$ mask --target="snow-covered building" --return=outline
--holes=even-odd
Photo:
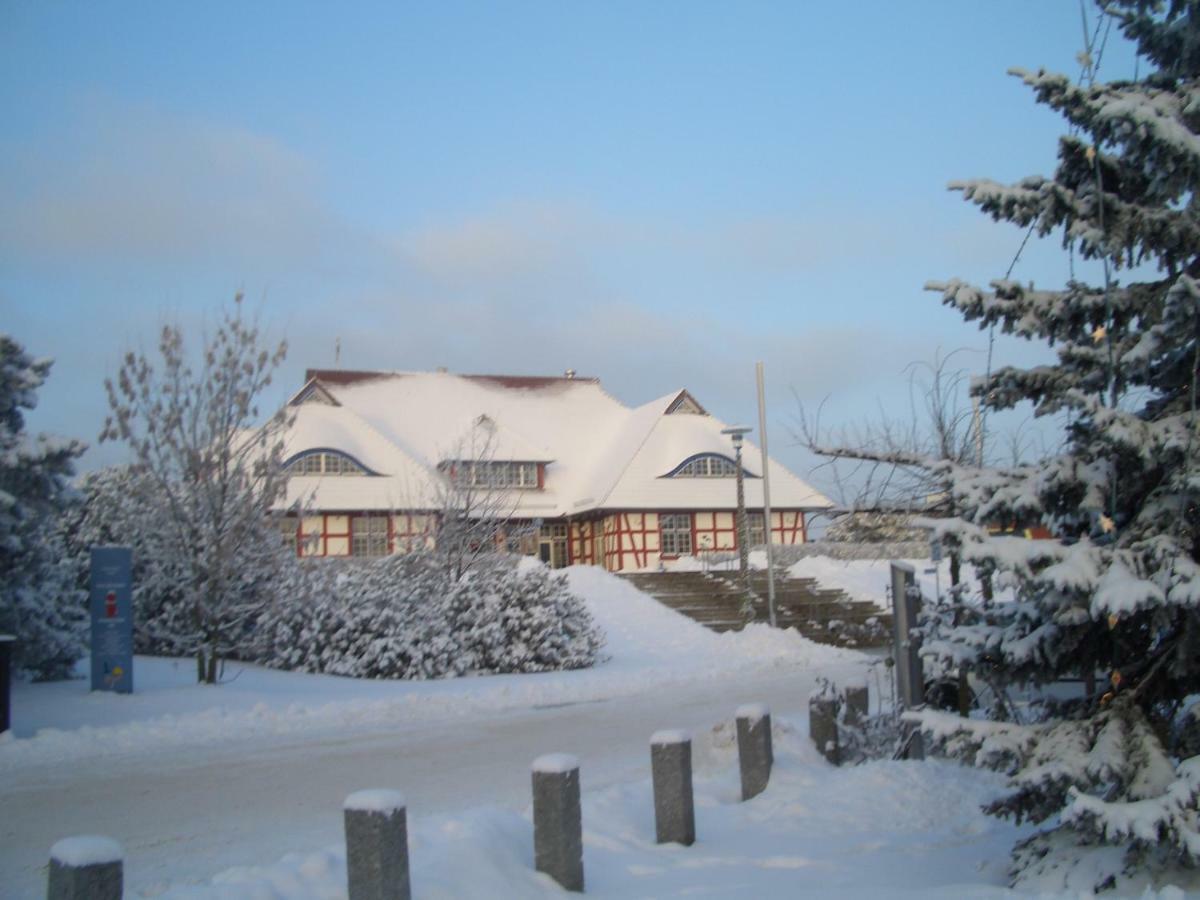
[[[289,401],[295,417],[286,435],[287,507],[303,513],[287,520],[284,533],[301,554],[328,556],[382,555],[427,543],[446,504],[448,475],[503,497],[507,520],[521,525],[520,548],[557,567],[575,563],[597,564],[611,570],[647,569],[681,556],[736,549],[736,469],[729,437],[720,433],[725,424],[712,416],[684,389],[632,409],[608,395],[595,378],[468,375],[309,369],[304,387]],[[774,543],[794,544],[806,541],[808,514],[830,508],[832,503],[774,460],[769,460],[772,501],[771,537]],[[748,441],[742,455],[747,508],[762,509],[762,453]],[[764,515],[749,513],[750,544],[765,543]]]

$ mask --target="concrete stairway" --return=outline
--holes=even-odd
[[[753,572],[750,584],[751,593],[749,609],[753,618],[746,616],[746,600],[736,572],[627,573],[624,577],[639,589],[675,610],[716,631],[739,630],[749,621],[768,622],[767,581],[765,572]],[[844,646],[881,646],[890,639],[891,618],[871,603],[853,600],[841,591],[821,588],[813,579],[786,579],[776,576],[776,603],[777,621],[780,627],[795,627],[805,636],[817,641]]]

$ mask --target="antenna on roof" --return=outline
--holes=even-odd
[[[335,337],[335,367],[340,366],[340,337]]]

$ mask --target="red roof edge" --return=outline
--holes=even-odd
[[[595,377],[567,376],[529,376],[507,375],[465,375],[459,376],[474,381],[487,382],[508,388],[525,389],[531,389],[542,388],[560,384],[576,382],[594,384],[599,384],[599,378]]]
[[[473,381],[484,382],[507,388],[520,389],[538,389],[566,383],[576,382],[592,384],[599,384],[599,377],[569,376],[546,376],[494,375],[464,375],[458,376]],[[402,377],[405,373],[359,370],[325,369],[307,369],[305,375],[305,383],[315,379],[327,385],[345,386],[373,379],[392,377]]]
[[[330,385],[347,385],[367,380],[392,376],[397,373],[359,370],[323,369],[307,369],[305,375],[305,382],[315,379]]]

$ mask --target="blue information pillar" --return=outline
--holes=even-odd
[[[128,693],[133,690],[133,670],[131,549],[127,547],[104,546],[91,549],[91,584],[90,601],[91,623],[91,689]]]

